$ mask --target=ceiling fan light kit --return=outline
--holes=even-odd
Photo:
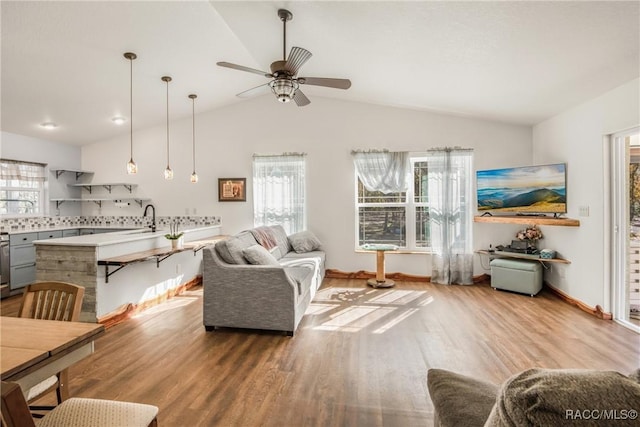
[[[268,83],[237,94],[240,97],[246,97],[263,92],[266,88],[270,88],[277,100],[285,104],[292,100],[300,107],[308,105],[310,101],[299,88],[301,84],[320,86],[341,89],[347,89],[352,85],[349,79],[303,77],[297,77],[298,70],[312,57],[312,53],[301,47],[292,47],[288,59],[286,55],[286,23],[293,19],[293,14],[285,9],[278,9],[278,16],[283,23],[283,59],[273,62],[270,67],[270,73],[244,66],[227,62],[217,62],[218,66],[229,68],[262,75],[273,80]]]

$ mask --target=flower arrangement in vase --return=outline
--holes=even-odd
[[[543,235],[541,231],[536,225],[532,225],[534,226],[529,226],[525,229],[517,232],[515,237],[519,240],[528,242],[530,246],[535,247],[536,245],[536,241],[543,238]]]
[[[179,232],[179,227],[176,222],[172,222],[169,226],[169,233],[165,234],[165,238],[171,241],[171,245],[173,250],[182,249],[183,245],[183,238],[184,232]]]

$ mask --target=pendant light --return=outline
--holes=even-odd
[[[137,54],[130,52],[124,53],[124,57],[129,60],[130,64],[130,159],[127,165],[127,174],[137,174],[137,165],[133,159],[133,113],[132,106],[133,102],[132,99],[132,64],[133,60],[137,58]]]
[[[164,171],[164,177],[167,181],[173,179],[173,172],[170,166],[170,162],[169,139],[169,82],[173,79],[168,76],[164,76],[160,79],[166,83],[166,96],[167,104],[166,102],[167,120],[167,165]]]
[[[196,156],[195,153],[195,100],[198,96],[195,94],[191,94],[187,96],[192,100],[192,142],[193,164],[193,171],[190,178],[190,183],[198,183],[198,175],[196,174],[195,161]]]

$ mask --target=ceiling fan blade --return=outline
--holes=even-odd
[[[235,95],[242,98],[246,98],[259,95],[263,93],[268,93],[270,89],[269,87],[269,83],[268,83],[249,89]]]
[[[310,101],[299,88],[295,93],[293,99],[295,103],[296,103],[298,107],[302,107],[307,105],[310,104]]]
[[[341,89],[347,89],[351,87],[351,81],[348,79],[322,78],[310,77],[301,77],[297,79],[298,83],[303,84],[327,87]]]
[[[262,75],[269,78],[274,76],[272,74],[259,70],[248,67],[243,66],[227,62],[217,62],[217,65],[223,67],[249,72]]]
[[[292,47],[285,65],[285,70],[289,72],[293,75],[296,75],[301,66],[305,64],[312,56],[311,52],[310,52],[303,48],[297,47]]]

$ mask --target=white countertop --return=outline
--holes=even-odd
[[[38,240],[32,242],[37,245],[84,246],[101,246],[112,245],[162,237],[169,231],[160,229],[153,232],[147,228],[141,228],[132,230],[118,231],[80,236],[74,236],[61,238]],[[215,226],[194,227],[182,230],[185,234],[185,241],[189,241],[189,234],[192,233],[210,230],[212,235],[219,234],[221,228],[220,224]],[[90,228],[100,228],[98,227],[87,227]]]
[[[80,229],[98,229],[102,230],[113,229],[114,232],[121,231],[131,231],[135,229],[138,230],[135,226],[113,225],[79,225],[73,226],[69,225],[69,226],[42,227],[38,228],[17,230],[12,230],[3,232],[3,234],[7,234],[11,235],[29,233],[59,231]]]

